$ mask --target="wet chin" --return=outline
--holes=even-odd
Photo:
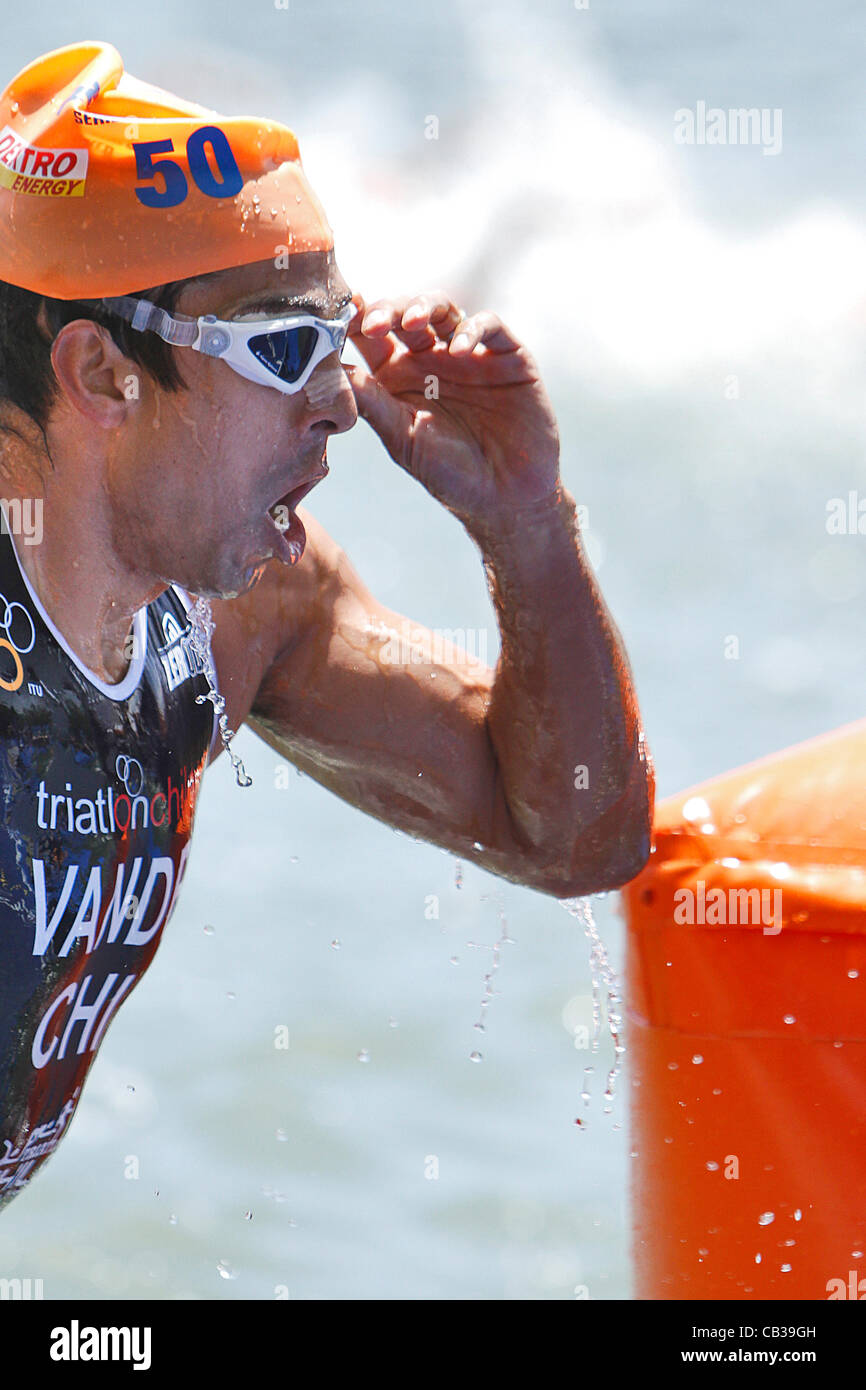
[[[247,556],[223,564],[218,572],[212,572],[201,577],[198,582],[186,585],[190,591],[209,599],[229,599],[238,597],[254,588],[264,573],[266,562],[262,560],[253,561]]]

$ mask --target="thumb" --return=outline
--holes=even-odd
[[[369,424],[378,435],[392,458],[402,467],[406,468],[414,414],[412,408],[393,397],[363,366],[343,364],[351,383],[359,415]]]

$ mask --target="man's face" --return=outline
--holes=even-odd
[[[117,545],[137,567],[145,562],[163,582],[176,582],[201,595],[229,598],[251,588],[272,556],[287,562],[286,540],[303,542],[303,530],[296,518],[282,537],[268,511],[282,503],[281,518],[291,515],[301,496],[327,472],[326,447],[329,435],[352,428],[358,416],[350,384],[334,353],[318,364],[304,389],[290,395],[242,377],[223,362],[186,348],[172,349],[188,390],[168,393],[146,379],[118,460],[125,483]],[[192,317],[213,313],[219,319],[264,320],[298,309],[332,319],[351,296],[330,252],[290,256],[288,270],[278,270],[271,260],[216,273],[186,284],[174,312]]]

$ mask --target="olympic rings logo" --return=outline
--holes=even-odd
[[[36,629],[31,615],[23,605],[16,601],[9,602],[4,595],[0,592],[0,602],[3,608],[3,615],[0,621],[0,628],[6,633],[6,637],[0,637],[0,648],[10,651],[16,666],[15,679],[11,682],[0,677],[0,688],[9,692],[17,690],[23,683],[24,670],[20,657],[32,651],[36,640]],[[13,634],[12,626],[15,621],[15,610],[19,610],[26,622],[29,633],[29,639],[26,645],[21,645]],[[21,619],[19,619],[17,637],[23,639]]]
[[[137,759],[121,754],[116,757],[115,767],[117,776],[122,783],[128,795],[135,796],[141,792],[144,782],[144,776],[141,764]]]

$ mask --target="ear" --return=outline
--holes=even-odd
[[[91,320],[79,319],[64,326],[53,340],[51,360],[59,386],[72,408],[103,429],[115,429],[121,425],[139,396],[139,392],[130,393],[125,389],[132,375],[138,380],[142,372],[118,348],[107,330]]]

